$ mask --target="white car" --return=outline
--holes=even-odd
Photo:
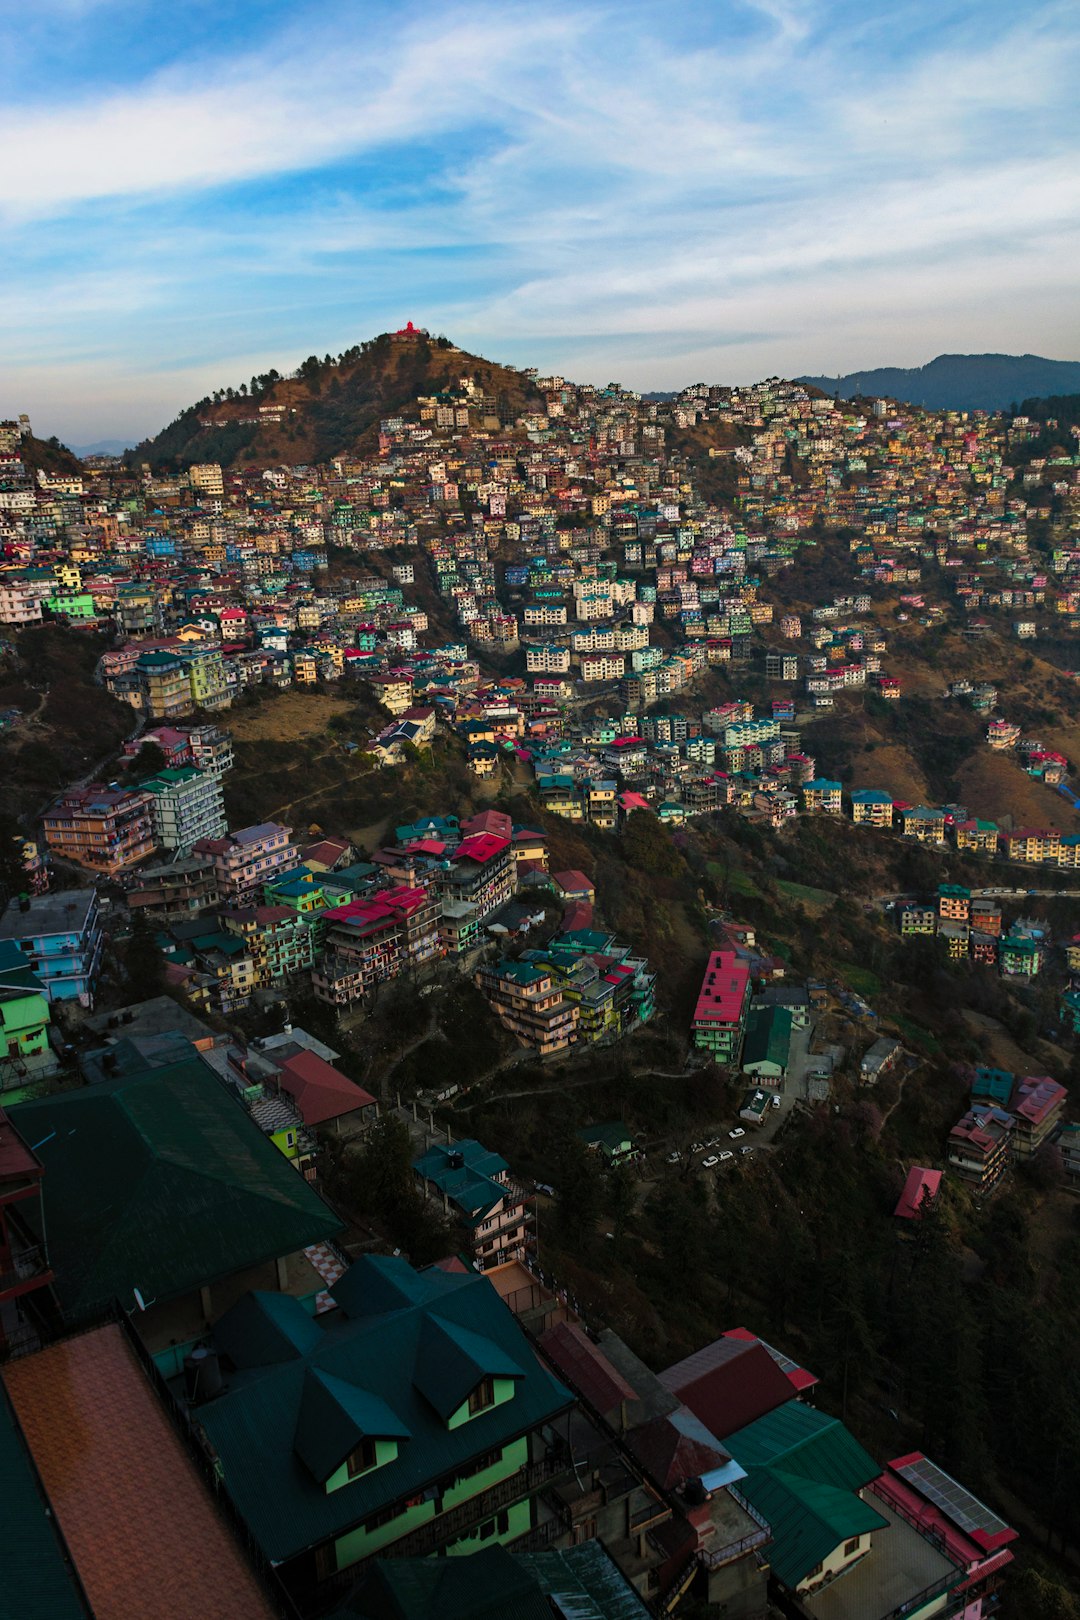
[[[771,1106],[775,1109],[779,1109],[781,1106],[781,1098],[778,1096],[774,1096],[771,1100]]]
[[[736,1140],[743,1137],[746,1133],[744,1128],[740,1127],[736,1127],[728,1132],[729,1139]]]
[[[724,1150],[719,1155],[719,1162],[722,1163],[728,1162],[734,1160],[735,1154],[729,1150]]]
[[[752,1155],[754,1151],[754,1147],[751,1145],[743,1145],[738,1150],[741,1156]]]
[[[678,1151],[673,1150],[667,1154],[665,1162],[669,1164],[679,1164],[681,1156]]]
[[[704,1151],[705,1145],[703,1142],[693,1142],[690,1149],[691,1153],[696,1153]]]
[[[702,1162],[702,1168],[707,1169],[711,1169],[716,1167],[720,1161],[719,1157],[715,1154],[709,1154]]]

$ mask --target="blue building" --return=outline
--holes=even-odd
[[[102,949],[102,930],[97,893],[91,888],[12,899],[0,920],[0,941],[9,940],[18,943],[50,1002],[79,998],[84,1006],[91,1006]]]

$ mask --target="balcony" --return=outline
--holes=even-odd
[[[533,1494],[568,1471],[568,1464],[562,1458],[548,1457],[529,1465],[487,1490],[461,1503],[388,1546],[381,1552],[384,1557],[425,1557],[436,1553],[503,1509]]]
[[[49,1265],[43,1250],[38,1246],[30,1245],[12,1251],[10,1261],[4,1269],[0,1270],[0,1294],[22,1289],[26,1284],[32,1284],[38,1280],[44,1281],[51,1275]]]

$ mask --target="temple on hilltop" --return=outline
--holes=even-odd
[[[407,341],[429,336],[427,329],[415,327],[413,322],[409,320],[405,327],[397,330],[390,335],[394,341]]]

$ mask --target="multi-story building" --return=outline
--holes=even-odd
[[[56,1069],[57,1063],[49,1042],[50,1009],[43,982],[30,967],[29,959],[18,943],[11,939],[0,939],[0,1092],[13,1090],[47,1075]]]
[[[1066,1088],[1049,1077],[1026,1077],[1017,1083],[1009,1104],[1014,1124],[1011,1140],[1012,1153],[1018,1158],[1029,1158],[1052,1137],[1061,1122],[1068,1096]]]
[[[944,921],[966,923],[971,921],[971,894],[968,888],[958,885],[949,885],[943,884],[938,887],[938,916]]]
[[[851,792],[852,819],[855,824],[886,828],[891,828],[893,823],[893,798],[887,791],[872,789],[859,789]]]
[[[901,810],[902,831],[905,837],[909,837],[921,842],[936,844],[943,844],[945,840],[945,816],[943,810],[921,806],[910,806]]]
[[[148,917],[161,921],[182,920],[216,905],[218,901],[217,879],[212,857],[194,856],[142,868],[133,887],[127,891],[126,899],[130,910],[145,910]]]
[[[971,818],[954,826],[957,849],[992,856],[997,853],[999,836],[999,830],[995,822]]]
[[[39,1235],[43,1231],[42,1208],[43,1164],[4,1112],[0,1108],[0,1355],[17,1353],[36,1347],[55,1323],[56,1309],[48,1293],[55,1278]]]
[[[216,839],[228,832],[221,781],[217,776],[189,766],[163,770],[158,776],[141,783],[142,790],[151,796],[151,813],[156,841],[164,848],[182,855],[188,854],[200,839]]]
[[[275,875],[288,871],[299,864],[299,851],[291,839],[291,829],[271,821],[242,829],[219,838],[199,839],[194,847],[194,854],[209,856],[213,862],[220,899],[236,905],[249,905],[257,898],[263,885]]]
[[[295,974],[309,970],[314,962],[315,934],[309,917],[290,907],[275,905],[264,905],[227,910],[222,913],[222,922],[226,932],[244,940],[254,971],[253,990],[282,984]]]
[[[550,968],[543,964],[505,960],[483,965],[476,971],[475,982],[485,996],[495,1015],[523,1046],[530,1047],[542,1058],[563,1050],[576,1042],[580,1007],[568,999]]]
[[[482,924],[513,896],[516,880],[516,864],[512,857],[510,840],[489,832],[480,832],[464,838],[436,874],[436,887],[448,916],[452,920],[454,941],[460,950],[476,942]],[[461,925],[470,920],[476,926],[471,930]]]
[[[234,1370],[222,1395],[192,1410],[193,1425],[215,1458],[221,1485],[253,1538],[304,1613],[333,1604],[344,1573],[377,1555],[447,1556],[526,1536],[541,1520],[534,1497],[567,1467],[544,1436],[573,1403],[571,1395],[540,1362],[511,1313],[487,1280],[473,1273],[417,1272],[401,1257],[366,1256],[356,1261],[331,1289],[338,1308],[313,1319],[297,1300],[244,1296],[213,1328],[213,1345]]]
[[[44,818],[45,841],[53,853],[103,875],[115,876],[154,851],[155,843],[151,806],[153,797],[144,790],[127,791],[94,784],[88,787],[69,790],[49,809]]]
[[[178,654],[164,651],[154,651],[142,655],[135,666],[142,706],[153,719],[174,719],[189,713],[192,707],[190,682],[182,660]]]
[[[950,1131],[947,1148],[947,1161],[950,1168],[957,1176],[984,1195],[995,1187],[1009,1165],[1014,1121],[1010,1114],[997,1107],[978,1105],[970,1109]]]
[[[0,940],[17,942],[50,1002],[77,998],[85,1006],[91,1006],[102,947],[102,929],[96,890],[88,889],[65,891],[12,900],[0,920]]]
[[[820,813],[840,816],[842,809],[842,790],[840,782],[821,778],[817,778],[802,784],[803,807],[807,814]]]
[[[320,918],[325,938],[325,949],[313,967],[312,980],[316,997],[333,1005],[345,1005],[369,995],[380,984],[408,970],[420,968],[441,954],[439,898],[424,886],[388,890],[323,911]]]
[[[724,950],[711,953],[700,990],[691,1025],[692,1039],[695,1046],[709,1054],[716,1063],[735,1064],[739,1059],[751,986],[749,965],[732,951]]]
[[[511,1260],[525,1260],[529,1213],[526,1194],[511,1181],[507,1162],[472,1139],[443,1144],[438,1142],[413,1162],[414,1173],[421,1188],[467,1231],[473,1263],[482,1271]]]

